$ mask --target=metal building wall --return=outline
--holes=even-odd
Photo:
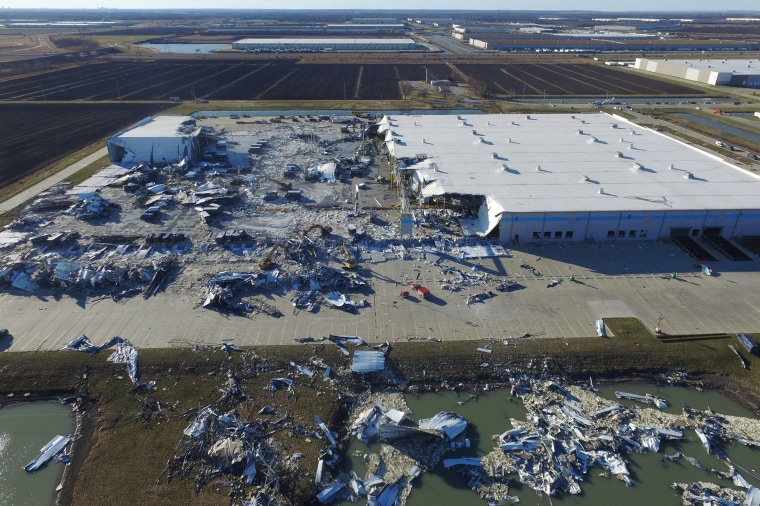
[[[753,211],[725,210],[697,210],[695,211],[625,211],[562,213],[503,213],[499,227],[499,239],[502,244],[509,245],[516,239],[521,242],[580,241],[591,239],[597,241],[609,241],[656,240],[669,238],[673,230],[687,228],[691,237],[700,237],[705,228],[720,228],[724,237],[736,237],[744,235],[760,235],[760,210]]]

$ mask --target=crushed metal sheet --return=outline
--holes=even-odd
[[[352,372],[365,373],[385,370],[385,355],[382,351],[360,350],[354,351],[354,356],[351,368]]]

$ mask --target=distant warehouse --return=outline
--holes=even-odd
[[[636,58],[635,68],[672,77],[676,77],[712,85],[721,85],[754,88],[760,88],[760,65],[757,60],[746,60],[709,59],[687,60],[678,59],[666,60],[653,60],[645,58]]]
[[[407,38],[299,38],[257,39],[250,38],[233,42],[232,48],[237,50],[252,51],[327,51],[331,50],[388,51],[410,50],[419,49],[414,40]]]
[[[553,241],[607,241],[654,240],[666,238],[760,235],[760,176],[710,153],[604,112],[583,114],[439,115],[387,115],[379,122],[378,130],[395,161],[396,179],[401,180],[427,205],[455,207],[465,211],[459,221],[466,236],[498,237],[502,243]]]

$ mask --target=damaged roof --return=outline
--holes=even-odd
[[[628,121],[624,118],[599,112],[582,114],[426,115],[383,117],[378,131],[386,131],[386,145],[397,159],[410,160],[417,171],[423,197],[448,194],[485,195],[491,212],[576,212],[694,210],[715,209],[756,209],[760,188],[758,176],[729,163],[719,157]]]

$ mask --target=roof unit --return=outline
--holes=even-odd
[[[643,170],[643,166],[642,165],[638,163],[634,163],[631,168],[632,168],[633,171],[641,171]]]
[[[577,132],[578,135],[583,135],[584,133],[582,129],[578,129]]]
[[[618,151],[617,150],[614,154],[615,157],[618,158],[622,158],[623,156],[622,152]]]
[[[683,174],[683,177],[686,179],[694,179],[693,173],[685,171]]]

